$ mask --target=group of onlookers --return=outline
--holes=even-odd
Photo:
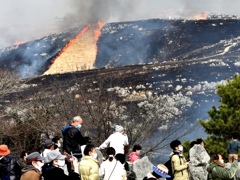
[[[115,131],[98,147],[91,143],[91,137],[84,137],[81,133],[80,129],[84,120],[79,116],[75,116],[69,125],[65,126],[62,130],[63,140],[63,147],[61,147],[60,137],[56,137],[44,140],[44,148],[41,153],[37,152],[28,153],[24,151],[20,154],[20,159],[10,155],[10,151],[7,145],[0,145],[0,180],[39,180],[43,178],[45,180],[59,179],[84,180],[96,180],[100,179],[107,180],[126,180],[129,169],[129,163],[133,163],[141,159],[140,154],[142,147],[138,144],[134,145],[132,151],[128,155],[128,159],[126,156],[125,147],[129,145],[127,136],[123,127],[119,125],[115,125]],[[236,173],[238,166],[238,151],[240,144],[235,134],[229,143],[227,148],[229,155],[229,161],[232,167],[226,168],[222,158],[221,154],[214,154],[211,159],[204,147],[204,141],[201,139],[191,142],[188,159],[183,156],[183,146],[179,140],[175,140],[170,143],[171,151],[169,163],[161,164],[152,167],[152,171],[146,174],[143,180],[155,180],[161,178],[167,178],[177,180],[206,180],[211,179],[215,180],[222,179],[232,179]],[[106,149],[106,157],[102,153],[102,149]]]

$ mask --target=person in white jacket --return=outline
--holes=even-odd
[[[128,144],[128,137],[124,132],[124,128],[122,126],[116,125],[115,128],[115,132],[108,137],[108,139],[103,142],[99,147],[99,149],[104,149],[108,147],[109,144],[109,147],[113,147],[115,150],[117,155],[119,153],[124,154],[124,146],[128,146],[129,142]]]
[[[107,150],[107,160],[102,163],[99,170],[99,176],[104,178],[102,179],[105,180],[123,180],[124,176],[126,176],[125,170],[123,164],[119,161],[116,160],[114,156],[115,156],[115,149],[112,147],[108,147]]]

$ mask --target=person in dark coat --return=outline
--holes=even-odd
[[[10,150],[9,150],[7,145],[3,144],[1,145],[0,146],[0,179],[1,179],[5,180],[3,179],[19,180],[21,176],[21,166],[19,161],[16,157],[8,155],[10,154]]]
[[[61,154],[58,150],[54,150],[50,152],[49,152],[46,157],[45,163],[42,169],[42,175],[44,179],[45,180],[56,180],[54,179],[61,180],[80,180],[80,178],[79,174],[74,172],[75,171],[70,171],[68,176],[65,174],[63,169],[65,164],[65,160],[66,156]]]
[[[55,149],[48,153],[46,157],[45,163],[42,169],[42,175],[44,179],[45,180],[61,179],[62,180],[80,180],[80,178],[79,174],[72,171],[69,172],[69,175],[64,174],[64,170],[65,160],[66,156],[61,154],[59,151]]]
[[[71,157],[72,155],[78,159],[78,161],[80,161],[82,157],[81,146],[87,144],[85,143],[85,139],[82,135],[80,131],[80,129],[82,125],[83,120],[82,119],[80,116],[75,116],[77,117],[74,117],[71,124],[67,126],[66,126],[62,129],[63,139],[63,154],[67,156],[69,160],[67,161],[66,162],[68,171],[71,171]]]

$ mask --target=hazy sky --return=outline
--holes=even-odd
[[[0,0],[0,43],[4,42],[13,41],[14,37],[12,37],[19,32],[11,33],[1,32],[4,28],[11,27],[18,25],[21,26],[29,26],[37,28],[40,31],[47,31],[49,24],[45,22],[52,21],[56,21],[55,17],[63,18],[63,25],[58,27],[60,31],[62,26],[67,27],[73,23],[85,24],[90,22],[96,22],[97,20],[101,20],[105,22],[111,22],[122,21],[146,18],[167,13],[171,16],[180,17],[185,16],[187,11],[195,12],[220,13],[233,15],[240,15],[239,7],[240,1],[238,0],[163,0]],[[20,28],[16,28],[16,31],[25,31],[18,33],[23,33],[26,40],[28,35],[30,36],[32,32],[26,32],[26,30]]]

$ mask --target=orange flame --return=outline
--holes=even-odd
[[[15,46],[26,43],[23,41],[15,41],[13,45]]]
[[[96,45],[96,55],[98,51],[97,42],[101,34],[101,30],[105,24],[105,23],[98,21],[98,30],[97,28],[94,32],[94,38],[96,42],[95,41]]]
[[[57,55],[54,59],[51,60],[52,65],[56,59],[69,47],[81,36],[90,28],[90,25],[87,25],[75,38],[71,39],[69,43],[66,45],[65,46]]]
[[[201,13],[200,13],[194,16],[194,19],[198,19],[196,20],[203,19],[203,20],[207,19],[207,13],[203,12]]]

